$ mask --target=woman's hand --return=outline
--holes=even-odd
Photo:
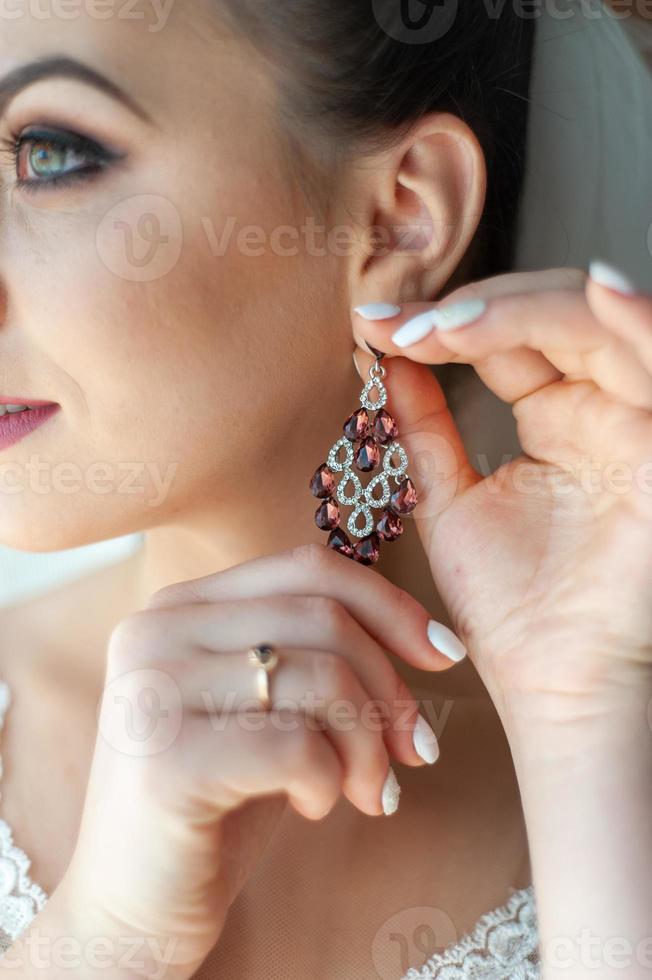
[[[382,323],[355,319],[356,334],[377,349],[400,357],[388,364],[390,400],[422,499],[414,514],[439,590],[501,715],[513,753],[524,809],[536,895],[543,980],[611,980],[616,975],[632,980],[650,976],[649,927],[652,904],[652,599],[652,297],[616,292],[573,269],[506,275],[452,293],[441,306],[411,305]],[[513,407],[523,454],[483,479],[469,462],[439,386],[425,363],[471,363],[487,385]],[[450,330],[457,300],[486,299],[486,311],[466,326]],[[429,329],[428,315],[391,340],[412,315],[443,308],[452,312],[435,316],[440,329]],[[404,348],[399,343],[419,332],[423,338]],[[357,363],[364,368],[373,358],[358,351]]]
[[[283,810],[286,798],[301,815],[315,821],[327,815],[342,794],[365,815],[392,813],[396,788],[389,758],[414,766],[436,760],[437,744],[412,695],[387,656],[387,650],[425,671],[443,669],[452,665],[427,639],[428,612],[414,599],[371,570],[352,563],[318,544],[255,560],[211,576],[162,589],[145,608],[122,622],[111,636],[98,736],[78,840],[62,889],[66,901],[57,903],[57,917],[74,937],[119,937],[122,942],[139,937],[135,955],[148,963],[140,972],[131,961],[125,976],[191,977],[217,941],[230,905],[256,863]],[[257,697],[256,670],[247,660],[246,650],[263,642],[276,646],[280,661],[270,678],[272,711],[263,711]]]
[[[515,749],[542,739],[548,752],[553,730],[565,740],[567,726],[579,735],[583,726],[620,702],[643,712],[649,700],[652,647],[652,297],[621,294],[588,278],[581,270],[559,269],[542,272],[504,275],[459,289],[440,304],[406,304],[398,315],[375,321],[354,314],[355,334],[378,350],[403,357],[387,362],[389,395],[422,499],[414,514],[440,592],[457,628],[492,695]],[[524,455],[508,462],[483,479],[469,462],[439,386],[426,364],[470,363],[490,389],[512,406]],[[450,329],[452,304],[482,298],[487,308],[468,325]],[[374,359],[358,350],[356,361],[363,371]]]

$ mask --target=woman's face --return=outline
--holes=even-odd
[[[339,419],[333,406],[359,387],[350,367],[351,337],[342,253],[312,239],[304,224],[316,220],[288,168],[277,114],[275,85],[245,41],[228,35],[218,21],[213,1],[178,0],[167,9],[159,3],[52,3],[6,5],[0,13],[0,76],[9,86],[0,100],[0,399],[57,403],[59,410],[29,436],[0,452],[0,542],[30,551],[70,547],[185,518],[195,510],[244,506],[255,499],[282,518],[280,498],[303,488],[320,458],[307,458],[306,445],[320,453]],[[76,61],[109,81],[100,85],[74,74]],[[53,73],[41,76],[30,65],[56,59]]]

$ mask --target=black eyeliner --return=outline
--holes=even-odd
[[[81,166],[57,176],[48,177],[16,178],[16,184],[21,190],[34,191],[46,190],[55,187],[70,186],[86,179],[91,179],[108,168],[115,161],[123,158],[123,154],[117,154],[86,136],[64,129],[33,126],[27,128],[14,138],[14,153],[17,165],[20,153],[25,145],[32,143],[42,143],[58,149],[71,150],[75,153],[90,158],[93,162],[85,166]]]

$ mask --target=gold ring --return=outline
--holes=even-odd
[[[262,703],[264,710],[270,711],[271,705],[269,676],[272,671],[277,665],[279,661],[278,655],[273,647],[269,644],[261,644],[254,647],[248,651],[248,660],[257,667],[257,678],[258,696]]]

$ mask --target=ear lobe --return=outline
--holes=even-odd
[[[463,120],[449,113],[434,113],[422,119],[401,143],[388,152],[376,173],[378,177],[373,225],[378,231],[376,238],[378,246],[367,258],[362,269],[356,291],[362,302],[379,297],[386,301],[404,301],[434,298],[450,278],[466,253],[476,233],[484,205],[486,189],[486,168],[483,151],[474,133]]]

